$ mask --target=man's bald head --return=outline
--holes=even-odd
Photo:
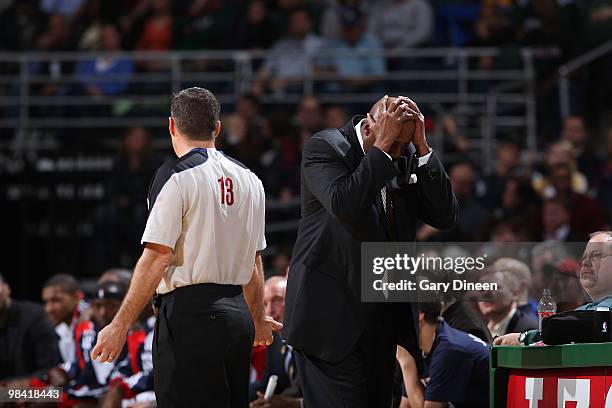
[[[282,322],[284,318],[285,302],[285,297],[287,281],[286,277],[282,276],[272,276],[266,280],[264,288],[264,303],[266,315],[270,316],[279,322]]]

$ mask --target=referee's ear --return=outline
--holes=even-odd
[[[168,117],[169,123],[168,127],[169,133],[173,138],[175,135],[175,122],[172,116],[170,116]]]
[[[221,130],[221,121],[219,120],[217,120],[215,126],[215,128],[213,132],[213,139],[217,138],[220,134]]]

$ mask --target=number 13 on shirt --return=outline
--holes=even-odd
[[[234,201],[233,186],[233,182],[231,178],[227,178],[222,175],[218,180],[220,187],[221,200],[221,204],[233,205]]]

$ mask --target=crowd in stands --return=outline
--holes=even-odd
[[[338,41],[347,21],[354,21],[354,17],[346,16],[346,8],[367,11],[365,24],[373,36],[364,43],[391,49],[428,45],[455,46],[482,45],[517,45],[554,44],[571,47],[580,35],[592,46],[610,38],[611,4],[607,1],[563,1],[549,0],[537,2],[501,0],[446,0],[438,1],[416,0],[197,0],[1,0],[0,5],[0,49],[16,51],[59,51],[99,49],[99,39],[105,36],[104,27],[109,23],[117,28],[123,48],[128,50],[157,51],[177,49],[262,49],[287,47],[285,32],[300,18],[301,27],[307,32],[309,47],[328,40]],[[572,22],[572,36],[560,28]],[[298,9],[305,11],[309,17],[292,15]]]
[[[79,80],[69,87],[54,83],[43,84],[38,91],[43,95],[86,94],[98,98],[136,91],[151,92],[150,86],[132,82],[138,73],[166,72],[170,69],[167,62],[151,60],[137,62],[116,53],[123,51],[224,50],[238,49],[268,51],[257,71],[252,90],[254,94],[270,93],[278,96],[300,88],[299,80],[312,73],[339,75],[341,79],[327,84],[317,91],[335,92],[378,91],[383,87],[382,79],[389,68],[408,67],[414,62],[407,58],[383,58],[382,51],[401,51],[415,47],[448,46],[499,46],[508,51],[497,58],[483,56],[477,63],[481,69],[491,69],[496,66],[514,67],[519,58],[516,49],[521,46],[556,46],[566,59],[576,56],[612,37],[612,4],[608,1],[571,1],[448,0],[438,1],[416,0],[200,0],[196,1],[176,0],[61,0],[3,0],[0,4],[0,51],[60,52],[65,51],[104,51],[105,55],[72,63],[55,61],[35,63],[29,68],[32,75],[48,75],[55,81],[72,74]],[[198,71],[204,71],[216,63],[203,61],[196,63]],[[305,63],[305,58],[316,57],[314,66]],[[106,75],[113,75],[112,83],[103,81]],[[572,27],[570,35],[563,27]],[[604,72],[608,62],[601,65]]]

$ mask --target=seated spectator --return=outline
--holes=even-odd
[[[550,169],[550,174],[549,174],[551,186],[556,196],[566,201],[571,211],[570,220],[570,226],[580,241],[586,240],[590,231],[600,230],[604,226],[605,222],[602,209],[598,202],[584,194],[578,193],[572,190],[572,170],[568,165],[560,164]]]
[[[52,324],[41,306],[31,302],[12,299],[10,286],[0,274],[0,382],[4,383],[24,377],[28,377],[47,370],[55,366],[61,361],[57,338]]]
[[[493,171],[485,175],[477,185],[478,194],[485,206],[491,210],[499,207],[502,203],[502,197],[504,188],[507,181],[516,171],[519,164],[520,155],[521,151],[520,144],[512,138],[505,138],[497,142],[495,166]]]
[[[222,127],[223,136],[220,141],[219,148],[228,154],[233,157],[239,157],[242,163],[257,174],[261,174],[263,157],[270,147],[267,133],[265,120],[260,113],[260,106],[257,98],[252,95],[242,95],[238,100],[234,112],[222,116],[223,129]]]
[[[524,239],[530,241],[537,240],[541,235],[541,215],[540,200],[532,187],[529,179],[523,177],[511,176],[506,179],[501,192],[501,201],[497,207],[493,211],[494,218],[499,219],[510,219],[522,226],[528,236]]]
[[[481,235],[489,216],[488,211],[480,203],[476,198],[474,189],[475,177],[476,175],[473,166],[468,162],[458,162],[450,168],[449,175],[452,185],[453,191],[457,199],[459,207],[458,208],[457,225],[449,232],[442,233],[434,230],[430,233],[431,227],[424,225],[417,233],[417,239],[422,240],[426,240],[432,238],[458,242],[465,241],[477,241]]]
[[[298,131],[301,143],[301,145],[313,134],[323,129],[323,121],[321,104],[317,98],[313,96],[304,96],[301,101],[296,115]]]
[[[82,305],[84,295],[77,281],[73,276],[65,274],[57,274],[48,279],[43,285],[42,294],[42,299],[46,313],[54,327],[58,338],[58,345],[62,358],[63,364],[70,364],[75,358],[75,345],[74,341],[75,329],[80,320],[81,312],[80,305]]]
[[[259,97],[266,89],[278,95],[291,91],[301,90],[302,82],[312,71],[311,61],[317,51],[321,48],[322,42],[320,38],[313,33],[311,17],[305,9],[295,9],[290,15],[288,31],[286,36],[276,41],[270,50],[253,86],[253,93]]]
[[[588,180],[592,180],[596,171],[601,164],[600,158],[593,154],[589,145],[589,132],[587,128],[583,117],[579,116],[569,116],[564,119],[561,134],[561,140],[571,143],[572,153],[578,169]]]
[[[174,23],[172,13],[170,0],[150,0],[151,15],[147,18],[137,43],[135,49],[139,51],[167,51],[172,47],[173,37],[173,27]]]
[[[518,285],[516,292],[516,306],[518,310],[537,317],[537,301],[529,298],[529,290],[531,285],[532,279],[531,271],[528,265],[516,259],[507,257],[502,257],[493,263],[492,269],[504,273],[508,273],[516,278]]]
[[[370,31],[379,38],[385,48],[393,50],[402,49],[419,46],[425,44],[431,37],[434,23],[433,18],[433,11],[429,2],[425,0],[384,0],[377,4],[372,9],[369,25]]]
[[[573,242],[580,241],[582,238],[572,231],[570,222],[571,220],[571,216],[569,204],[561,198],[551,198],[544,201],[542,209],[542,217],[543,233],[542,240],[546,241],[549,240],[565,242]]]
[[[39,0],[19,0],[0,13],[0,49],[4,51],[21,51],[32,50],[40,33],[44,30],[47,20],[45,14],[40,11],[39,6]]]
[[[297,374],[292,347],[282,341],[280,337],[275,332],[273,343],[266,349],[266,362],[262,381],[251,383],[250,387],[251,397],[251,408],[273,407],[286,408],[301,408],[302,399],[298,390]],[[285,306],[285,296],[287,280],[285,276],[274,276],[266,279],[264,290],[264,303],[266,315],[279,322],[283,322]],[[274,396],[267,400],[263,400],[264,393],[271,375],[276,375],[278,378]]]
[[[256,0],[250,1],[247,7],[246,18],[240,22],[235,38],[235,48],[242,49],[268,49],[277,38],[278,27],[270,17],[266,3],[262,0]]]
[[[503,11],[500,7],[490,4],[482,4],[479,17],[475,24],[475,31],[476,37],[474,43],[479,46],[491,46],[510,45],[514,40],[513,23]],[[480,57],[480,65],[484,68],[490,68],[494,61],[492,57]]]
[[[400,406],[412,408],[435,407],[445,407],[450,405],[457,408],[484,408],[488,406],[489,354],[489,346],[477,337],[453,328],[440,318],[441,306],[439,302],[419,303],[419,328],[420,346],[425,356],[425,385],[419,378],[414,358],[402,347],[397,347],[397,356],[402,372],[406,392]]]
[[[436,43],[443,46],[449,45],[459,47],[469,45],[473,43],[475,35],[474,30],[475,22],[478,20],[480,11],[480,1],[474,0],[469,1],[463,0],[446,0],[433,2],[435,6],[436,20],[435,28],[436,30]]]
[[[325,42],[322,59],[317,64],[317,72],[336,74],[341,79],[337,81],[324,83],[324,89],[333,92],[358,92],[368,91],[373,92],[377,91],[386,71],[383,47],[375,36],[366,32],[366,20],[365,15],[359,8],[346,6],[338,9],[341,25],[341,29],[339,35]]]
[[[84,60],[77,64],[75,70],[78,79],[87,94],[97,97],[120,94],[126,90],[129,84],[134,68],[132,61],[128,58],[115,56],[121,51],[121,37],[118,29],[111,24],[107,24],[102,28],[100,38],[100,50],[109,54],[94,59]],[[113,78],[104,78],[109,75]]]
[[[487,326],[493,338],[512,332],[532,329],[538,327],[538,318],[531,313],[518,308],[517,301],[518,297],[517,294],[520,289],[519,280],[510,271],[499,271],[492,269],[479,278],[481,282],[497,283],[497,290],[491,293],[484,295],[478,303],[479,310],[488,321]]]
[[[340,13],[342,8],[347,7],[351,7],[358,8],[362,11],[366,11],[366,1],[360,0],[332,0],[327,8],[322,15],[320,23],[320,32],[323,37],[327,39],[332,39],[340,35],[341,24],[340,19]]]
[[[577,308],[574,310],[597,310],[598,307],[612,309],[612,266],[612,231],[601,231],[592,234],[586,246],[580,265],[580,283],[585,292],[590,296],[591,302]],[[541,340],[537,330],[529,330],[521,333],[517,330],[493,340],[495,345],[528,345]]]
[[[556,193],[552,179],[554,171],[559,167],[567,167],[571,173],[571,190],[577,193],[584,194],[588,189],[588,181],[584,175],[577,170],[576,163],[573,153],[571,144],[566,141],[559,141],[551,145],[546,152],[544,163],[545,167],[543,175],[538,172],[534,173],[532,178],[534,189],[544,198],[553,197]]]

